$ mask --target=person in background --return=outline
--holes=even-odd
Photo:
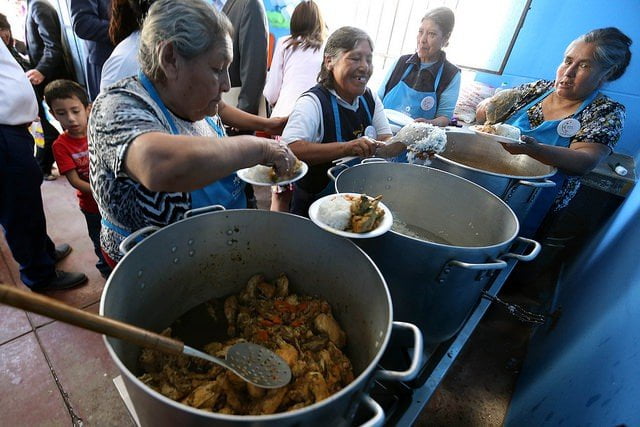
[[[12,55],[25,72],[31,68],[27,55],[26,57],[26,45],[15,40],[12,35],[11,27],[6,16],[4,14],[0,14],[0,37]]]
[[[84,40],[88,53],[86,60],[86,81],[90,99],[93,101],[99,92],[102,67],[104,63],[111,53],[114,47],[109,38],[108,33],[110,6],[111,0],[70,0],[69,5],[74,33],[80,38]]]
[[[375,154],[378,147],[391,136],[391,131],[383,110],[382,101],[366,86],[372,74],[373,42],[365,32],[353,27],[342,27],[335,31],[328,39],[323,52],[323,60],[317,80],[318,84],[301,96],[296,103],[281,138],[299,158],[311,165],[307,175],[295,183],[291,212],[300,215],[308,216],[308,208],[317,199],[332,192],[326,173],[332,161],[347,156],[369,157]]]
[[[229,19],[234,29],[232,38],[233,46],[233,61],[229,69],[229,74],[232,88],[240,87],[237,108],[252,114],[258,114],[267,72],[268,40],[268,27],[265,8],[262,0],[218,0],[213,3],[223,4],[222,11]]]
[[[258,164],[273,165],[278,175],[289,174],[297,160],[286,145],[268,139],[245,135],[227,138],[217,113],[222,93],[230,89],[228,69],[232,59],[231,24],[225,16],[203,0],[158,0],[150,8],[141,32],[139,53],[140,71],[136,76],[123,79],[108,87],[94,102],[89,121],[90,182],[102,215],[101,246],[107,262],[113,267],[121,257],[118,247],[121,241],[132,232],[149,225],[163,226],[182,219],[187,210],[217,203],[230,207],[242,207],[244,202],[243,185],[233,171]],[[237,114],[255,117],[239,110]]]
[[[446,59],[446,55],[443,49],[447,44],[454,28],[455,18],[452,10],[446,7],[439,7],[429,11],[423,16],[417,35],[417,45],[415,54],[404,55],[398,58],[387,74],[379,88],[378,93],[383,102],[385,108],[395,110],[410,116],[417,121],[424,122],[443,127],[448,125],[453,113],[459,94],[462,71]],[[402,153],[397,160],[406,162],[406,153]]]
[[[25,73],[34,87],[38,101],[38,111],[44,134],[44,146],[36,148],[36,158],[46,180],[52,180],[56,178],[51,172],[54,159],[51,146],[59,134],[55,127],[51,125],[47,119],[42,103],[44,88],[49,82],[61,78],[73,78],[63,46],[61,29],[57,11],[45,0],[28,0],[27,4],[26,27],[26,42],[32,68]]]
[[[322,62],[322,46],[326,36],[325,24],[319,8],[313,0],[300,2],[292,13],[290,24],[290,35],[280,38],[275,47],[272,63],[267,78],[263,93],[266,99],[272,107],[272,116],[276,117],[280,116],[284,117],[290,115],[296,101],[301,94],[315,85],[317,76]],[[288,212],[293,190],[292,184],[285,186],[272,186],[271,210]]]
[[[150,6],[154,0],[112,0],[111,7],[111,14],[108,31],[110,40],[116,47],[104,64],[100,84],[100,92],[104,91],[108,86],[125,77],[135,75],[139,68],[137,55],[140,36],[140,28]]]
[[[96,266],[103,278],[107,279],[112,269],[106,264],[100,249],[100,240],[101,218],[98,207],[92,194],[89,182],[89,151],[87,139],[87,130],[88,118],[91,107],[88,96],[83,88],[75,82],[68,80],[55,80],[46,86],[44,96],[52,114],[65,130],[56,140],[53,145],[53,153],[61,175],[65,176],[71,185],[76,189],[80,209],[85,218],[89,236],[93,243],[95,253],[98,259]]]
[[[570,43],[556,71],[555,81],[541,80],[516,87],[511,108],[502,108],[507,112],[497,120],[520,128],[524,143],[501,143],[506,150],[515,155],[525,154],[541,162],[558,168],[558,172],[551,178],[556,182],[556,187],[544,189],[521,226],[523,235],[532,236],[549,210],[556,214],[567,206],[578,190],[581,176],[592,170],[611,153],[622,132],[625,116],[625,107],[599,92],[605,83],[617,79],[623,75],[631,59],[630,45],[632,41],[618,29],[610,27],[590,31]],[[480,124],[485,120],[487,107],[494,98],[490,98],[477,105],[477,120]]]
[[[33,291],[39,292],[66,289],[81,285],[87,281],[87,277],[82,273],[65,272],[56,269],[56,263],[69,254],[71,248],[66,243],[56,247],[47,234],[40,187],[42,183],[42,175],[37,163],[33,156],[34,142],[28,130],[28,126],[37,116],[38,109],[35,94],[24,72],[9,52],[4,43],[0,43],[0,124],[0,223],[4,231],[6,240],[13,257],[19,263],[21,281]]]
[[[263,102],[262,95],[267,73],[268,43],[268,26],[265,7],[262,0],[214,0],[213,3],[222,7],[221,11],[228,17],[234,29],[232,38],[233,46],[233,61],[229,69],[231,88],[238,88],[236,107],[242,111],[256,115],[260,114],[260,103]],[[249,208],[257,208],[257,203],[252,185],[244,186]],[[229,130],[231,135],[243,132],[230,126]]]

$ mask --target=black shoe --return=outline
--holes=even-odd
[[[56,263],[60,261],[70,254],[70,253],[72,249],[70,245],[65,243],[62,244],[55,247],[55,254],[54,258]]]
[[[35,288],[32,288],[32,291],[37,292],[44,292],[49,291],[69,289],[84,284],[88,280],[87,276],[83,273],[75,272],[67,272],[59,270],[55,270],[55,277],[49,284]]]

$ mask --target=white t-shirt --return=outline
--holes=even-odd
[[[319,99],[313,94],[309,94],[299,98],[296,103],[283,132],[281,140],[289,144],[298,141],[304,141],[320,143],[323,139],[324,133],[324,124],[321,105]],[[391,135],[391,130],[387,119],[384,113],[384,107],[378,96],[372,92],[372,95],[375,101],[375,109],[372,119],[372,126],[375,128],[377,135]],[[353,103],[349,103],[339,97],[335,91],[331,90],[329,91],[337,97],[338,104],[353,111],[357,111],[359,107],[359,97]]]
[[[0,41],[0,124],[7,125],[20,125],[30,123],[36,119],[38,115],[38,107],[36,97],[33,89],[23,70],[9,51],[4,43]]]
[[[118,44],[104,64],[102,70],[100,86],[100,91],[104,92],[105,88],[120,80],[137,74],[139,68],[138,57],[137,58],[140,36],[140,31],[135,31]]]
[[[263,93],[269,104],[273,106],[272,117],[284,117],[290,115],[296,101],[301,94],[315,85],[322,61],[322,48],[315,50],[310,48],[306,49],[299,47],[294,50],[290,48],[286,49],[290,36],[280,38],[277,42]]]

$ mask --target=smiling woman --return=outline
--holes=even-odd
[[[141,72],[108,87],[95,101],[89,124],[89,136],[91,143],[91,184],[102,214],[101,246],[112,265],[122,257],[117,246],[130,233],[147,225],[164,226],[182,218],[187,210],[219,203],[228,208],[246,207],[243,185],[233,171],[260,163],[273,165],[278,175],[286,174],[297,160],[287,147],[272,140],[250,136],[226,137],[218,112],[222,93],[230,90],[228,68],[232,59],[231,26],[227,18],[204,0],[159,0],[152,5],[141,30],[139,56]]]
[[[372,60],[373,44],[369,36],[362,30],[352,27],[341,27],[328,38],[323,55],[324,59],[318,76],[318,84],[300,97],[295,105],[281,139],[289,144],[295,154],[311,166],[307,175],[295,184],[291,212],[307,216],[309,207],[315,200],[333,191],[326,173],[332,161],[347,156],[368,157],[374,155],[378,147],[392,135],[383,110],[382,101],[366,86],[373,71]]]

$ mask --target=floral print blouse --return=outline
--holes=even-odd
[[[621,135],[625,117],[625,107],[601,93],[575,117],[581,124],[580,130],[570,139],[570,144],[575,142],[598,143],[607,145],[612,151]],[[554,81],[541,80],[525,84],[515,88],[519,93],[519,99],[507,117],[509,117],[543,94],[553,89]],[[576,194],[580,186],[580,176],[568,176],[566,181],[556,197],[552,210],[557,211],[567,206],[570,201]],[[542,102],[538,102],[528,109],[527,114],[532,127],[539,126],[544,120],[542,109]]]

